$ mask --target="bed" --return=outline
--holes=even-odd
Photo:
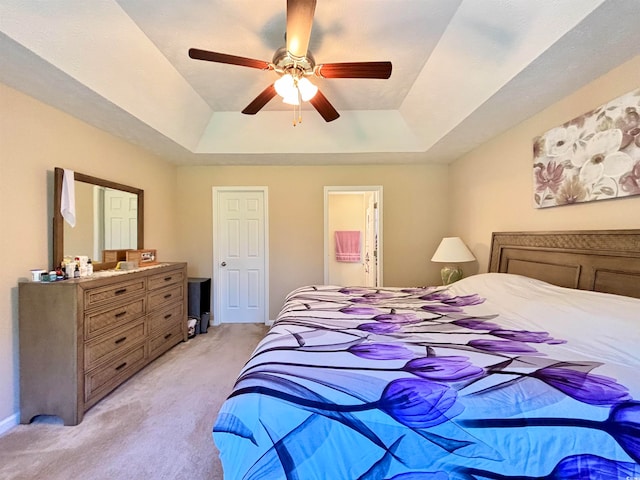
[[[233,390],[218,414],[213,433],[227,480],[244,479],[382,479],[397,480],[573,478],[640,479],[640,230],[493,233],[489,273],[471,276],[449,286],[377,288],[308,285],[290,293],[281,312],[240,373]]]

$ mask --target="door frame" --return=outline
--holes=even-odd
[[[378,276],[377,274],[378,287],[383,286],[383,235],[383,187],[380,185],[372,186],[324,186],[324,263],[324,284],[327,285],[329,280],[329,252],[330,248],[329,227],[329,205],[328,198],[331,193],[355,193],[376,192],[378,197],[378,218],[377,235],[378,239],[377,252],[378,256],[377,261]]]
[[[263,196],[264,221],[263,223],[264,253],[265,257],[264,262],[264,315],[263,324],[269,324],[269,246],[268,187],[264,186],[234,186],[218,187],[214,186],[212,189],[212,207],[213,219],[212,223],[213,231],[213,248],[212,279],[213,283],[212,294],[214,322],[212,323],[217,326],[221,324],[221,305],[219,301],[221,293],[220,276],[219,269],[221,256],[217,246],[220,242],[217,242],[218,222],[219,216],[218,207],[220,203],[219,198],[219,194],[223,192],[262,192]]]

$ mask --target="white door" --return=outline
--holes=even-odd
[[[213,223],[214,263],[213,267],[214,287],[214,323],[266,323],[268,319],[268,246],[267,187],[213,187]]]
[[[105,236],[104,249],[122,249],[137,248],[137,195],[122,191],[106,188],[104,191],[104,230]]]

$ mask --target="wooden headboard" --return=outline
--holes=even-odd
[[[624,230],[572,231],[556,232],[493,232],[492,239],[489,272],[512,273],[538,279],[561,286],[570,288],[596,291],[640,298],[640,230]]]

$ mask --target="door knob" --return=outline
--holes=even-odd
[[[222,267],[225,267],[227,265],[226,262],[223,261],[221,264]]]

